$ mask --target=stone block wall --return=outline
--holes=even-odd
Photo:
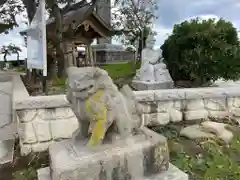
[[[78,122],[65,97],[65,95],[57,95],[55,96],[40,96],[30,97],[24,100],[18,101],[15,102],[18,125],[18,131],[20,142],[22,155],[26,155],[32,152],[39,152],[47,150],[49,146],[54,142],[63,139],[71,138],[73,133],[78,127]]]
[[[157,90],[141,91],[135,91],[136,97],[139,102],[143,112],[142,119],[145,125],[152,126],[162,126],[171,122],[188,121],[201,119],[211,117],[220,118],[229,117],[233,117],[240,121],[240,87],[231,87],[227,88],[202,88],[180,89]],[[21,146],[22,154],[27,154],[31,152],[39,152],[47,150],[50,144],[61,139],[70,138],[72,134],[78,127],[77,119],[71,109],[65,95],[57,95],[53,96],[38,96],[26,98],[23,100],[15,100],[15,105],[18,122],[18,130]]]
[[[235,119],[240,122],[240,87],[232,87],[228,88],[202,88],[180,89],[159,90],[151,91],[136,91],[135,93],[138,100],[141,104],[143,108],[143,112],[142,117],[145,125],[155,126],[158,125],[165,125],[171,122],[187,121],[205,119],[209,117],[216,118],[220,118],[231,117]]]

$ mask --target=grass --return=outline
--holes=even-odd
[[[125,84],[130,83],[130,82],[132,78],[135,74],[135,67],[134,63],[130,62],[129,63],[117,64],[113,64],[101,66],[102,69],[106,70],[111,78],[113,79],[114,83],[120,86],[123,84]],[[50,91],[54,94],[58,92],[59,89],[62,89],[62,91],[66,90],[66,79],[64,78],[56,78],[53,82],[53,87],[50,87]],[[138,68],[139,67],[139,63],[135,66]]]
[[[23,67],[18,67],[13,69],[17,72],[21,72],[24,73],[25,72],[25,68]]]
[[[113,64],[102,66],[102,69],[106,70],[111,78],[114,80],[121,78],[132,77],[135,73],[135,67],[134,63],[130,62],[129,63],[119,64]]]
[[[18,143],[18,141],[15,146],[15,153],[13,161],[11,164],[7,164],[2,166],[0,164],[0,180],[37,180],[37,170],[41,168],[49,166],[48,152],[38,153],[32,153],[26,156],[20,156],[20,147]]]
[[[133,62],[129,62],[129,63],[116,64],[112,64],[103,66],[101,66],[101,68],[107,71],[109,75],[113,80],[115,84],[119,87],[120,87],[125,84],[129,84],[130,86],[132,78],[135,74],[135,65],[137,67],[136,68],[139,68],[139,64],[136,65]],[[48,95],[65,94],[67,86],[66,85],[66,78],[56,78],[48,82]],[[34,95],[44,95],[40,92],[38,92]],[[17,70],[20,72],[20,69]]]
[[[235,136],[231,144],[228,145],[217,139],[208,139],[190,140],[179,136],[179,131],[182,127],[187,125],[181,124],[171,124],[161,128],[155,128],[155,132],[156,131],[168,137],[169,148],[170,152],[170,161],[176,166],[188,174],[190,180],[239,180],[240,178],[240,133],[238,128],[234,128],[234,134]]]

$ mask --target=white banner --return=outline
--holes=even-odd
[[[30,69],[39,69],[43,70],[43,75],[47,77],[47,64],[46,45],[46,29],[45,10],[45,0],[40,0],[39,6],[37,9],[33,19],[28,30],[27,31],[27,68]]]

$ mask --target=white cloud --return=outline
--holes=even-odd
[[[156,38],[155,48],[160,48],[160,47],[171,33],[172,31],[172,29],[170,28],[166,28],[160,25],[155,25],[154,30],[155,32],[156,30],[157,34],[155,38]]]
[[[198,17],[200,20],[204,20],[213,19],[219,20],[219,17],[213,14],[206,14],[204,15],[200,15],[196,16],[188,17],[182,20],[183,21],[187,20],[188,21],[192,19],[194,19]]]
[[[6,45],[13,44],[20,47],[22,51],[22,52],[19,53],[20,57],[18,58],[23,59],[27,58],[26,57],[26,47],[24,47],[24,40],[22,36],[18,33],[27,27],[26,22],[26,12],[23,13],[23,14],[16,16],[16,19],[19,24],[19,27],[14,28],[13,30],[8,33],[10,34],[3,34],[5,33],[0,34],[0,49],[1,47],[1,46]],[[17,59],[15,54],[11,55],[9,55],[7,56],[7,60],[15,60]],[[0,55],[0,61],[3,61],[3,55]]]

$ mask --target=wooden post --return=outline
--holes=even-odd
[[[92,49],[91,44],[88,44],[89,54],[90,62],[91,66],[94,66],[95,64],[94,60],[93,53]]]
[[[95,67],[97,63],[97,51],[95,50],[93,51],[92,49],[94,61]]]
[[[86,66],[90,65],[91,60],[90,59],[89,46],[87,43],[86,48],[86,52],[85,65]]]
[[[77,59],[78,53],[76,48],[78,47],[73,43],[73,62],[74,66],[78,67],[76,66],[78,66]]]

